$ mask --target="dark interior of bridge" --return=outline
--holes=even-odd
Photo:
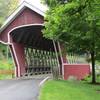
[[[45,74],[45,73],[47,74],[52,72],[52,68],[56,66],[58,66],[57,56],[56,55],[54,45],[52,40],[48,39],[47,40],[44,36],[43,38],[42,29],[45,27],[40,25],[36,25],[34,26],[27,26],[18,28],[12,31],[10,34],[14,42],[24,44],[25,48],[24,48],[26,60],[26,73],[31,74]],[[56,42],[55,44],[57,44]]]
[[[22,43],[27,47],[33,47],[31,48],[37,49],[49,51],[54,51],[54,48],[52,40],[48,39],[47,39],[44,37],[43,36],[42,32],[41,32],[44,26],[39,25],[41,26],[37,25],[35,26],[29,26],[23,27],[16,29],[15,30],[11,32],[11,35],[13,39],[13,41],[18,43]]]

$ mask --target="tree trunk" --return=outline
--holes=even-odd
[[[92,83],[95,84],[96,82],[95,69],[95,52],[93,51],[92,50],[91,55],[92,67]]]

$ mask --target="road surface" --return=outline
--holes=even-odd
[[[38,99],[39,91],[39,86],[40,82],[44,79],[29,78],[31,79],[20,79],[6,80],[0,80],[0,100],[38,100],[37,97]]]

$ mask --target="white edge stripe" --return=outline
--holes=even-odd
[[[50,77],[49,76],[47,77],[43,80],[40,82],[39,87],[43,85],[45,81],[47,81]]]
[[[74,63],[76,64],[72,63],[74,64],[63,63],[63,65],[91,65],[89,64],[80,64],[82,63],[78,64]]]

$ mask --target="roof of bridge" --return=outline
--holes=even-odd
[[[32,10],[40,15],[44,17],[45,13],[46,10],[40,9],[40,7],[35,7],[37,6],[32,5],[29,3],[24,1],[23,3],[19,5],[15,11],[9,16],[0,29],[0,34],[13,20],[26,8],[28,8]]]

